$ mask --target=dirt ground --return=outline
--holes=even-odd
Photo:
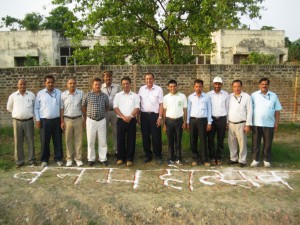
[[[249,168],[241,170],[237,167],[221,167],[208,169],[203,167],[196,168],[188,166],[182,166],[178,168],[170,168],[166,166],[162,166],[156,170],[139,170],[135,168],[128,169],[124,166],[116,169],[108,169],[98,165],[94,169],[58,168],[53,164],[41,174],[41,168],[26,166],[20,169],[7,172],[1,172],[0,196],[0,224],[299,224],[300,218],[300,170],[293,170],[288,172],[276,171],[277,176],[271,176],[271,171],[263,168],[253,170]],[[256,178],[268,174],[262,183]],[[240,172],[247,176],[246,180],[241,178]],[[225,180],[221,181],[219,173],[224,175]],[[260,186],[254,186],[255,182]],[[37,177],[36,181],[31,179]],[[199,179],[207,177],[201,181]]]

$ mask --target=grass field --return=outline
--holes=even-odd
[[[292,124],[281,124],[279,130],[275,135],[272,151],[273,160],[272,162],[272,166],[277,167],[287,167],[300,168],[300,125]],[[14,156],[13,133],[12,127],[7,127],[3,128],[0,128],[0,169],[7,170],[14,167]],[[138,126],[137,132],[136,153],[134,163],[138,166],[143,166],[144,155],[142,147],[141,133]],[[187,162],[191,162],[191,156],[192,156],[189,145],[189,133],[185,131],[183,135],[182,150],[183,160]],[[35,129],[35,144],[37,160],[39,161],[40,155],[40,148],[39,133],[37,129]],[[109,149],[109,160],[111,165],[115,164],[112,150],[111,133],[109,133],[108,143]],[[163,156],[166,161],[167,158],[167,138],[165,133],[163,133]],[[251,133],[248,137],[248,153],[247,160],[248,166],[251,162]],[[229,152],[227,142],[227,136],[225,139],[225,145],[224,160],[226,163],[229,159]],[[86,153],[87,147],[86,138],[86,134],[84,134],[83,140],[83,158],[86,163]],[[52,146],[51,154],[53,159],[53,148]],[[64,151],[65,153],[65,146],[63,146]],[[25,148],[25,155],[26,153],[26,146]]]

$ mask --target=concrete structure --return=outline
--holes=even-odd
[[[267,54],[273,54],[276,56],[278,65],[287,61],[288,53],[288,48],[285,47],[285,32],[278,30],[221,30],[212,34],[212,40],[216,45],[216,51],[211,54],[211,64],[239,64],[241,60],[247,58],[250,52],[257,52]]]
[[[188,38],[182,41],[188,48],[191,53],[196,56],[195,64],[239,64],[240,60],[247,57],[250,52],[253,51],[271,54],[276,54],[278,63],[284,63],[287,59],[288,49],[284,47],[284,31],[240,30],[221,30],[212,34],[212,39],[216,46],[216,51],[210,54],[202,54],[196,46],[191,46]],[[37,31],[4,31],[0,32],[0,67],[16,67],[23,66],[27,56],[32,56],[38,65],[46,65],[55,66],[68,65],[68,58],[72,55],[74,50],[70,39],[60,37],[59,34],[51,30],[41,30]],[[82,41],[82,48],[91,48],[99,41],[101,45],[105,45],[108,41],[107,37],[103,37],[95,36]]]

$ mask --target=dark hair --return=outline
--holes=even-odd
[[[203,86],[204,81],[203,83],[203,80],[199,79],[197,79],[194,81],[194,85],[197,83],[201,83]]]
[[[233,85],[235,83],[240,83],[241,87],[242,85],[242,81],[238,79],[237,79],[233,81],[232,84]]]
[[[102,80],[100,78],[96,77],[94,78],[93,78],[92,82],[93,84],[96,80],[98,83],[98,81],[102,83]]]
[[[52,79],[54,83],[55,81],[55,80],[54,76],[50,75],[46,75],[44,78],[44,83],[45,81],[46,83],[47,79]]]
[[[262,83],[260,82],[267,81],[269,86],[270,83],[270,80],[268,78],[264,77],[265,78],[261,78],[259,81],[259,85],[260,84]]]
[[[175,84],[177,87],[177,81],[173,79],[168,82],[168,86],[171,84]]]
[[[105,75],[112,76],[113,75],[113,71],[109,70],[105,70],[102,74],[104,78]]]
[[[154,79],[154,74],[152,72],[148,72],[144,74],[146,75],[144,76],[151,75]]]
[[[127,76],[123,77],[121,80],[121,84],[123,80],[126,80],[130,82],[128,83],[131,83],[131,79]]]

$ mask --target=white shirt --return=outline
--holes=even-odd
[[[185,95],[179,92],[175,93],[174,95],[170,93],[164,96],[163,101],[163,107],[166,111],[166,117],[170,118],[175,119],[182,117],[183,117],[184,113],[183,109],[186,108],[187,108],[187,100]]]
[[[126,92],[122,91],[118,93],[115,96],[113,104],[113,108],[119,108],[119,109],[124,116],[130,116],[134,109],[138,108],[139,110],[140,106],[140,101],[139,96],[135,93],[131,91],[128,93],[124,93]]]
[[[228,98],[229,94],[225,91],[222,90],[218,93],[217,93],[213,90],[207,93],[211,100],[212,108],[212,116],[216,117],[227,116],[228,112]]]
[[[138,93],[140,97],[141,107],[141,111],[144,112],[150,112],[159,113],[159,105],[163,103],[163,92],[162,88],[154,84],[153,85],[151,89],[149,89],[146,84],[140,88]]]
[[[252,117],[253,113],[252,104],[252,100],[250,95],[242,91],[239,97],[236,97],[232,92],[229,96],[229,106],[228,117],[228,121],[235,123],[236,122],[246,121],[246,126],[251,126],[252,124]]]
[[[188,99],[187,118],[187,123],[189,123],[190,119],[190,117],[201,118],[207,118],[208,120],[208,124],[211,124],[212,120],[211,115],[211,101],[209,97],[206,93],[202,92],[200,96],[197,96],[196,92],[195,92],[190,95],[189,95]]]
[[[101,91],[107,95],[109,99],[109,110],[113,110],[113,104],[116,93],[120,92],[121,90],[119,85],[117,84],[112,83],[110,87],[107,87],[106,83],[103,83],[101,89]]]
[[[81,116],[82,114],[81,108],[83,95],[84,94],[83,91],[79,90],[80,89],[75,89],[75,91],[72,95],[69,90],[64,91],[61,95],[61,109],[65,110],[64,111],[64,116],[73,117]]]
[[[12,117],[16,119],[23,120],[31,118],[34,116],[34,111],[35,95],[31,92],[26,90],[26,91],[23,96],[18,90],[10,95],[7,104],[7,110],[12,113]]]

